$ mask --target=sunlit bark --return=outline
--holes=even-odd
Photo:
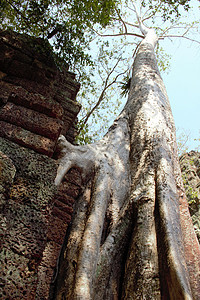
[[[139,48],[134,62],[130,93],[124,109],[107,134],[101,141],[93,145],[81,147],[67,147],[65,156],[62,160],[56,180],[56,185],[60,182],[65,172],[72,167],[77,167],[83,170],[84,179],[86,183],[86,189],[76,204],[74,217],[63,256],[56,288],[56,299],[158,299],[198,299],[198,284],[192,284],[191,269],[195,268],[195,274],[199,273],[199,264],[196,258],[199,254],[199,247],[196,243],[197,253],[193,254],[193,265],[188,263],[184,248],[189,237],[195,242],[194,231],[185,232],[182,237],[181,224],[185,226],[190,221],[180,215],[179,202],[179,196],[182,191],[181,175],[178,160],[176,145],[175,128],[170,106],[162,79],[158,70],[154,50],[157,38],[153,31],[145,29],[145,38]]]

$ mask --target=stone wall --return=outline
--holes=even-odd
[[[61,133],[65,135],[69,141],[73,142],[75,131],[74,126],[77,114],[81,106],[74,100],[80,86],[75,80],[75,75],[67,71],[63,73],[57,68],[48,44],[40,39],[36,39],[10,32],[0,32],[0,42],[1,46],[0,59],[0,185],[0,207],[1,211],[0,222],[0,254],[1,272],[0,299],[49,299],[50,287],[56,279],[59,257],[67,230],[73,211],[73,204],[81,192],[82,188],[81,174],[75,168],[69,171],[58,191],[54,184],[57,166],[54,156],[58,137]]]
[[[54,61],[49,44],[41,39],[36,39],[26,36],[4,31],[0,33],[0,77],[1,81],[0,86],[1,93],[0,100],[0,136],[19,144],[51,157],[53,155],[58,137],[61,133],[66,136],[71,143],[74,138],[74,134],[73,129],[74,121],[80,109],[80,105],[75,100],[75,98],[80,86],[75,80],[75,75],[67,71],[63,72],[59,71]]]
[[[185,187],[188,203],[189,201],[189,208],[191,216],[195,231],[196,235],[200,244],[200,153],[195,151],[191,151],[188,153],[183,154],[180,158],[180,164],[183,178],[183,182]]]

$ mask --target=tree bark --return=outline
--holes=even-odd
[[[56,181],[56,185],[60,183],[65,173],[72,167],[77,167],[82,169],[86,187],[84,192],[77,202],[71,229],[67,236],[66,246],[63,252],[60,268],[56,285],[55,299],[107,299],[199,299],[199,276],[200,266],[198,260],[200,253],[199,245],[187,214],[188,207],[182,204],[184,193],[178,159],[176,145],[175,128],[170,106],[164,85],[158,69],[154,51],[156,40],[155,34],[149,31],[140,45],[134,62],[130,93],[124,109],[107,134],[101,141],[95,144],[81,147],[74,147],[62,139],[65,154],[61,160]],[[196,253],[192,253],[188,246],[188,241],[192,241]]]

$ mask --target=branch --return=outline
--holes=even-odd
[[[132,1],[132,5],[133,4],[136,15],[139,25],[141,31],[144,36],[146,36],[149,30],[142,22],[141,18],[138,12],[135,1]]]
[[[145,16],[149,10],[149,9],[143,14],[142,21],[143,22],[146,20],[150,19],[151,17],[155,16],[156,13],[159,9],[162,3],[161,1],[160,3],[154,12],[154,13],[151,14],[145,17]]]
[[[159,39],[163,39],[167,37],[168,38],[183,38],[188,40],[192,42],[196,42],[196,43],[200,44],[200,41],[192,39],[192,38],[187,37],[183,35],[167,35],[159,37]]]
[[[17,8],[16,7],[16,6],[12,4],[14,3],[12,3],[8,0],[7,1],[8,3],[17,13],[18,14],[22,17],[22,20],[23,18],[25,22],[29,27],[30,24],[28,18],[23,15],[21,11]]]
[[[48,39],[50,39],[54,36],[59,32],[62,32],[64,28],[65,27],[61,24],[56,24],[55,28],[50,32],[48,33],[47,38]]]
[[[48,32],[47,39],[50,39],[57,34],[60,30],[61,29],[57,27],[55,28],[49,33]]]
[[[133,54],[133,58],[134,58],[141,43],[142,42],[138,43],[135,49]],[[133,64],[132,63],[132,65],[133,65]]]
[[[118,8],[115,8],[116,11],[120,21],[121,21],[124,26],[125,32],[126,35],[128,31],[127,32],[127,28],[126,24],[119,13],[120,12],[116,9]]]
[[[163,29],[162,36],[166,36],[164,35],[171,30],[178,29],[185,29],[185,32],[182,34],[183,36],[187,34],[192,27],[193,29],[194,24],[189,25],[189,24],[180,23],[183,25],[181,26],[177,24],[179,23],[177,23],[175,24],[171,26],[170,26],[164,30]],[[159,28],[160,30],[162,29],[160,28]]]
[[[140,29],[145,38],[144,38],[143,42],[144,41],[150,44],[155,48],[156,42],[157,44],[158,38],[156,32],[155,33],[154,29],[149,28],[144,25],[142,20],[138,12],[135,1],[132,1],[133,6],[136,14]]]
[[[137,28],[139,28],[139,25],[137,24],[130,23],[126,21],[123,20],[123,22],[127,25]],[[120,19],[116,18],[113,20],[120,21]]]
[[[110,34],[101,34],[94,29],[93,30],[98,36],[103,37],[108,37],[119,36],[123,36],[127,35],[131,36],[135,36],[143,39],[144,37],[144,36],[139,34],[127,32],[127,33]]]
[[[116,63],[112,69],[109,73],[106,79],[103,90],[102,91],[97,102],[93,108],[91,110],[86,116],[84,121],[82,125],[83,127],[86,124],[89,118],[92,114],[98,107],[101,103],[103,101],[106,90],[112,85],[117,82],[118,77],[126,73],[128,71],[126,70],[118,74],[117,75],[113,80],[113,81],[108,84],[108,81],[111,75],[114,71],[118,64],[121,58],[121,56],[117,61]],[[78,131],[78,135],[80,133],[81,129]]]

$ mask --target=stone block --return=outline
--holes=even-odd
[[[55,200],[57,200],[66,204],[67,205],[71,206],[73,205],[75,201],[73,197],[66,195],[65,189],[63,192],[61,189],[55,197]]]
[[[12,60],[9,63],[8,67],[7,65],[7,74],[12,75],[17,77],[31,79],[32,77],[32,73],[33,73],[29,64],[24,63],[16,60]]]
[[[64,212],[68,213],[68,214],[72,215],[73,211],[73,210],[72,206],[67,205],[62,202],[61,202],[58,200],[56,200],[54,204],[55,207],[63,211]]]
[[[56,87],[56,93],[54,97],[54,99],[60,103],[62,100],[63,102],[63,99],[67,98],[71,99],[71,92],[67,90],[64,91],[62,88],[57,89]]]
[[[9,227],[9,232],[7,232],[6,241],[15,253],[23,256],[28,258],[32,261],[34,261],[34,266],[39,265],[42,257],[46,242],[46,235],[47,229],[45,216],[39,211],[36,211],[31,205],[23,204],[20,201],[16,202],[15,200],[9,199],[8,203],[5,208],[3,213],[6,217],[7,223],[7,227]]]
[[[71,95],[70,99],[75,100],[77,94],[80,88],[80,84],[75,81],[69,80],[63,85],[63,90],[67,90],[70,91]]]
[[[0,120],[2,120],[15,125],[23,128],[37,134],[44,136],[53,140],[57,140],[61,131],[63,125],[63,121],[59,120],[52,118],[40,113],[27,108],[16,105],[12,103],[8,102],[0,111]]]
[[[5,78],[4,76],[4,81],[16,85],[21,86],[29,92],[38,93],[48,98],[51,97],[53,97],[55,93],[55,91],[52,87],[52,85],[46,86],[38,82],[35,82],[31,80],[29,80],[25,78],[19,78],[14,76],[8,75]]]
[[[49,299],[50,286],[54,277],[57,263],[60,252],[73,211],[73,204],[81,189],[79,176],[73,180],[71,172],[59,192],[54,185],[57,167],[56,160],[49,158],[53,155],[57,139],[63,126],[67,126],[65,131],[71,128],[76,116],[80,109],[80,105],[72,101],[77,93],[80,85],[75,81],[75,75],[65,70],[62,72],[57,68],[51,48],[47,41],[7,31],[0,31],[0,62],[1,66],[0,75],[0,144],[1,150],[8,158],[8,163],[4,156],[1,162],[3,180],[0,186],[0,194],[3,198],[2,213],[3,227],[3,234],[0,238],[2,244],[0,260],[3,269],[2,284],[3,289],[0,293],[0,299]]]
[[[43,85],[48,86],[50,85],[52,80],[51,76],[46,76],[47,73],[45,67],[41,65],[37,64],[32,64],[20,61],[16,59],[12,59],[10,58],[6,60],[5,59],[3,66],[3,70],[6,70],[7,74],[20,78],[23,78],[31,80],[35,82],[38,82]],[[8,54],[11,55],[11,53]]]
[[[63,243],[66,232],[68,225],[68,223],[67,222],[63,222],[63,220],[57,217],[52,215],[49,219],[49,224],[47,234],[47,238],[48,240],[56,242],[58,244],[62,245]]]
[[[60,187],[60,192],[66,193],[66,195],[73,197],[75,199],[79,196],[81,189],[80,187],[76,185],[69,182],[63,181],[61,186]]]
[[[37,275],[35,270],[29,270],[28,265],[29,259],[23,256],[16,253],[10,249],[5,248],[0,252],[1,275],[1,279],[0,277],[1,282],[0,299],[18,299],[23,300],[21,299],[35,300],[35,291],[37,283]]]
[[[45,65],[51,68],[56,70],[57,68],[53,57],[52,56],[52,50],[47,41],[46,41],[42,38],[38,38],[32,37],[26,34],[21,35],[21,34],[15,32],[7,31],[0,31],[0,41],[7,45],[12,49],[12,48],[18,51],[27,56],[36,58],[42,62]]]
[[[24,53],[20,51],[15,48],[10,47],[10,45],[8,45],[5,43],[0,39],[0,48],[1,46],[0,58],[2,71],[5,67],[7,70],[7,68],[11,62],[11,61],[16,60],[17,60],[24,63],[31,64],[32,62],[32,58]]]
[[[52,99],[51,98],[47,98],[39,94],[32,93],[28,92],[23,88],[18,86],[19,87],[13,87],[13,89],[9,96],[8,101],[12,102],[13,103],[42,113],[54,118],[61,119],[63,115],[64,111],[61,105]]]
[[[81,108],[81,105],[78,103],[73,101],[66,97],[66,98],[59,99],[59,101],[58,101],[62,106],[64,110],[64,111],[72,113],[73,116],[76,116],[79,112]]]
[[[0,104],[1,102],[3,106],[8,100],[9,96],[13,90],[13,89],[17,87],[18,86],[11,85],[13,84],[10,84],[1,80],[0,83]],[[0,105],[1,107],[1,103]]]
[[[64,212],[57,207],[55,205],[52,212],[53,216],[59,217],[58,218],[63,220],[65,223],[69,224],[71,220],[71,215],[65,212]]]
[[[7,123],[3,121],[0,121],[0,137],[2,137],[9,140],[14,142],[22,146],[32,149],[37,152],[49,156],[50,158],[53,154],[56,143],[56,141],[53,141],[45,137],[37,135],[26,130],[20,127]]]
[[[68,131],[71,127],[73,123],[74,120],[69,118],[64,115],[62,120],[63,120],[64,125],[61,131],[61,134],[65,136]]]
[[[82,180],[80,171],[74,168],[73,168],[71,169],[70,169],[68,173],[65,175],[64,179],[67,181],[80,187],[82,186]]]

